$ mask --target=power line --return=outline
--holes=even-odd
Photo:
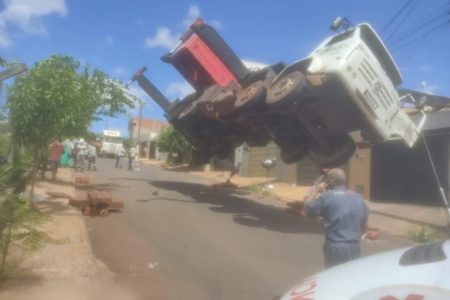
[[[412,46],[412,47],[405,49],[404,50],[399,56],[398,61],[400,61],[404,63],[408,61],[413,55],[414,53],[415,48],[416,50],[417,45]],[[446,28],[445,26],[438,30],[431,36],[425,41],[430,42],[443,31],[450,28]]]
[[[403,6],[400,9],[388,22],[383,28],[380,32],[382,36],[384,34],[395,21],[402,12],[411,4],[412,0],[407,0]]]
[[[411,6],[409,10],[403,18],[399,23],[393,30],[389,36],[388,36],[386,40],[388,43],[390,39],[395,36],[395,35],[398,30],[410,15],[413,11],[417,5],[417,2]]]
[[[445,21],[445,22],[439,25],[434,27],[427,31],[422,33],[421,35],[417,36],[413,39],[405,42],[393,48],[392,51],[396,51],[401,49],[413,43],[429,34],[433,33],[436,34],[436,32],[442,30],[440,29],[444,28],[450,24],[450,21]]]
[[[402,33],[400,34],[391,41],[394,43],[398,43],[410,37],[413,32],[416,32],[422,29],[422,30],[428,26],[436,22],[440,19],[448,15],[449,15],[449,11],[445,10],[448,7],[450,7],[450,3],[446,3],[445,5],[438,8],[421,20],[413,25]]]

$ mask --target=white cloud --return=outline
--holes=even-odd
[[[45,25],[42,21],[42,18],[51,15],[55,15],[63,17],[67,15],[67,9],[65,0],[4,0],[4,8],[0,13],[0,46],[5,47],[10,46],[12,43],[8,35],[7,28],[15,28],[26,33],[47,36],[47,29]]]
[[[428,94],[435,95],[439,88],[439,86],[435,84],[429,84],[425,81],[422,81],[421,84],[420,91],[421,91]]]
[[[179,34],[172,34],[171,30],[169,28],[165,27],[159,27],[156,32],[155,36],[151,38],[147,38],[145,41],[145,45],[150,48],[161,47],[171,50],[177,43],[178,41]]]
[[[242,62],[246,67],[247,68],[251,70],[259,70],[264,68],[270,65],[267,64],[262,62],[259,62],[255,61],[244,59],[243,58]]]
[[[194,89],[186,82],[173,82],[171,83],[170,83],[165,92],[166,92],[167,96],[175,98],[182,99],[186,96],[194,91]]]
[[[107,35],[105,38],[105,43],[108,45],[113,45],[114,43],[114,37],[111,35]]]
[[[125,71],[122,67],[117,67],[114,69],[114,73],[118,75],[122,75]]]
[[[3,48],[11,46],[12,42],[11,41],[7,35],[5,30],[3,30],[0,26],[0,47],[4,47]]]
[[[161,47],[170,50],[176,45],[179,40],[181,33],[173,32],[170,28],[163,26],[158,27],[154,36],[145,39],[145,44],[148,48],[152,48]],[[183,18],[182,25],[185,27],[189,27],[195,20],[201,16],[201,11],[199,7],[195,5],[190,5],[188,9],[187,15]],[[217,20],[211,20],[210,24],[217,29],[222,27],[222,23]]]
[[[188,9],[188,12],[186,16],[183,20],[183,23],[185,27],[189,27],[196,19],[200,17],[201,13],[200,9],[198,6],[194,5],[190,5]]]

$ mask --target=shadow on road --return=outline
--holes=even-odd
[[[183,202],[186,203],[204,203],[213,204],[210,210],[216,213],[225,213],[232,214],[234,222],[244,226],[257,227],[265,228],[269,230],[286,233],[323,233],[322,224],[317,220],[288,214],[284,210],[276,206],[262,203],[234,194],[240,190],[224,189],[215,189],[208,185],[195,183],[171,181],[148,181],[148,183],[157,188],[174,191],[192,198],[195,202],[187,200],[175,199],[169,199],[156,196],[154,198],[137,200],[137,202],[148,202],[157,200]]]

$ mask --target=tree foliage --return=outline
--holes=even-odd
[[[190,142],[177,130],[171,126],[160,132],[157,139],[157,145],[160,151],[172,153],[176,153],[180,155],[191,148],[192,146]]]
[[[8,106],[10,110],[10,123],[14,140],[17,144],[41,150],[46,148],[53,139],[71,136],[81,136],[86,133],[88,128],[93,120],[98,119],[102,116],[115,116],[126,111],[126,107],[133,107],[133,102],[125,96],[119,85],[111,80],[103,73],[95,69],[91,71],[89,66],[80,69],[80,63],[69,56],[55,55],[36,64],[27,75],[18,78],[9,90]]]

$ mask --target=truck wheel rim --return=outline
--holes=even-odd
[[[272,89],[274,96],[278,96],[286,93],[290,90],[295,83],[293,79],[291,78],[284,78],[282,79],[274,85]]]
[[[244,103],[250,100],[256,93],[257,89],[255,85],[251,85],[243,91],[242,96],[238,98],[237,102],[242,103]]]

